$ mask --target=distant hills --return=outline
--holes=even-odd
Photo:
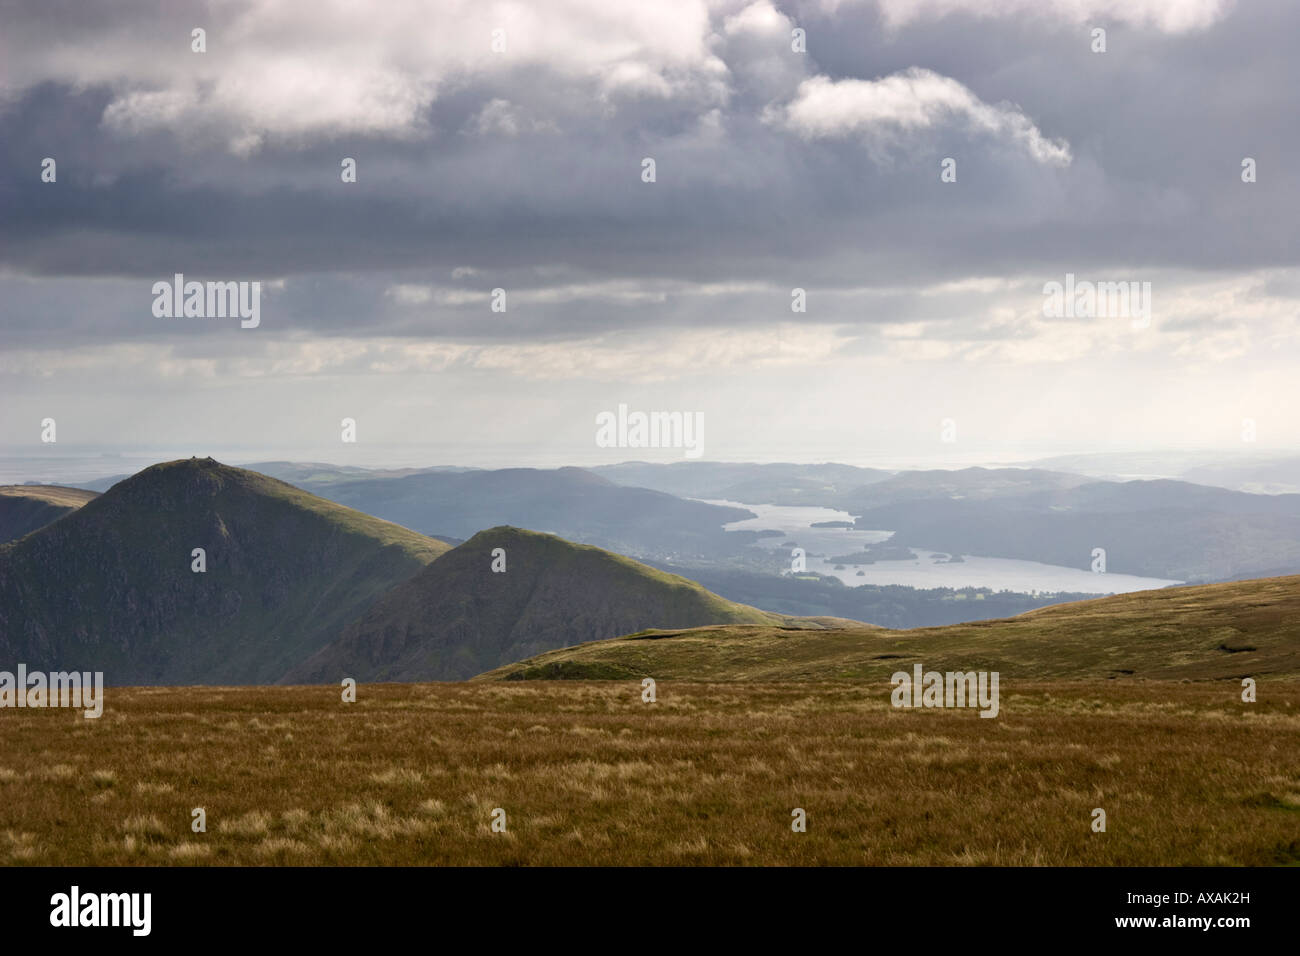
[[[1237,464],[1219,463],[1207,463],[1188,469],[1180,475],[1186,481],[1226,487],[1242,491],[1271,494],[1300,492],[1300,457],[1293,456],[1282,458],[1250,461]]]
[[[709,624],[749,624],[821,627],[829,622],[793,619],[725,600],[692,581],[651,568],[623,556],[549,535],[501,526],[477,534],[386,595],[338,639],[286,675],[282,683],[337,681],[348,675],[359,680],[417,681],[466,679],[484,670],[553,648],[612,637],[649,627],[676,627]],[[494,561],[503,563],[505,571],[492,571]]]
[[[18,539],[76,510],[98,495],[94,491],[46,485],[11,485],[0,487],[0,544]]]
[[[699,674],[804,674],[852,676],[899,657],[897,648],[865,653],[889,639],[933,655],[998,660],[1047,676],[1214,675],[1224,660],[1287,668],[1285,658],[1246,658],[1295,635],[1260,609],[1291,606],[1292,577],[1204,591],[1183,589],[1071,604],[1003,620],[889,632],[847,618],[898,627],[1005,615],[1069,595],[1015,595],[976,589],[851,588],[813,575],[780,577],[786,553],[751,547],[759,532],[723,533],[721,525],[753,514],[612,481],[584,469],[400,469],[385,473],[308,463],[268,464],[329,498],[260,473],[195,458],[156,465],[111,486],[104,494],[47,485],[0,488],[0,591],[0,664],[22,661],[33,669],[103,670],[111,684],[257,683],[356,680],[458,680],[527,660],[510,674],[624,675],[641,666],[701,667]],[[857,528],[894,530],[890,545],[1088,568],[1095,548],[1105,548],[1107,571],[1191,580],[1270,577],[1300,570],[1300,495],[1256,495],[1173,480],[1101,481],[1044,469],[970,469],[866,475],[845,466],[682,465],[627,465],[624,479],[651,468],[698,489],[771,481],[792,493],[800,482],[819,482],[860,506]],[[193,570],[196,548],[204,549],[205,570]],[[645,564],[623,554],[655,553]]]
[[[455,468],[370,470],[313,463],[273,462],[258,466],[309,491],[440,539],[459,542],[486,528],[504,524],[552,533],[687,573],[730,570],[772,575],[779,569],[771,550],[752,547],[762,530],[722,531],[723,524],[753,515],[743,507],[721,506],[691,499],[836,508],[856,517],[856,529],[894,532],[891,547],[1033,561],[1091,571],[1096,548],[1105,550],[1107,572],[1200,583],[1300,572],[1300,494],[1257,494],[1172,479],[1097,479],[1074,472],[1035,467],[936,469],[895,472],[836,464],[660,463],[630,462],[593,468],[475,470]],[[1167,464],[1213,472],[1203,459],[1104,455],[1059,458],[1051,462],[1125,466]],[[1241,475],[1285,480],[1294,458],[1240,461]]]
[[[1057,469],[1112,480],[1167,478],[1258,494],[1300,493],[1300,456],[1281,450],[1251,454],[1246,452],[1244,443],[1237,454],[1203,451],[1158,451],[1143,453],[1102,453],[1059,456],[1022,464],[1034,467]]]
[[[301,466],[275,462],[270,468],[300,487],[337,502],[431,535],[466,539],[484,529],[506,525],[549,533],[639,557],[671,557],[680,561],[713,560],[753,540],[752,532],[725,533],[722,524],[754,516],[748,510],[685,500],[674,495],[642,487],[625,487],[581,468],[476,470],[470,469],[428,469],[377,476],[326,470],[329,466]]]
[[[646,481],[664,490],[749,503],[814,504],[855,514],[857,529],[893,531],[892,545],[949,553],[1018,559],[1091,570],[1094,548],[1106,550],[1106,571],[1199,583],[1300,572],[1300,494],[1254,494],[1176,480],[1099,480],[1075,473],[1041,468],[973,468],[919,470],[894,473],[836,465],[740,465],[686,462],[658,465],[631,463],[594,469],[619,481]],[[1284,477],[1285,462],[1277,463],[1278,477]]]
[[[870,509],[914,501],[959,499],[988,500],[1010,500],[1025,496],[1056,493],[1095,481],[1082,475],[1040,469],[972,467],[954,470],[941,469],[906,471],[849,491],[840,496],[836,506],[857,514]]]
[[[270,682],[334,638],[376,598],[449,549],[447,545],[394,524],[339,506],[272,478],[203,458],[153,465],[32,535],[0,547],[0,661],[26,663],[31,669],[103,670],[107,682],[117,684]],[[192,571],[195,548],[206,551],[206,572]]]
[[[684,497],[728,500],[748,503],[839,507],[838,502],[854,489],[889,478],[895,472],[831,463],[826,464],[683,462],[661,463],[627,462],[588,469],[619,484],[649,488]]]
[[[1098,482],[1050,472],[1020,471],[1024,478],[1017,482],[1014,469],[970,469],[948,473],[909,473],[867,489],[859,502],[857,528],[893,530],[896,543],[953,553],[1016,558],[1085,569],[1091,567],[1093,548],[1105,549],[1107,571],[1198,582],[1276,575],[1300,570],[1300,495],[1256,495],[1171,480]],[[926,493],[912,494],[920,486]]]
[[[840,465],[764,465],[680,462],[669,464],[626,463],[592,470],[622,482],[641,482],[674,493],[753,504],[816,505],[855,514],[857,529],[893,531],[892,545],[958,554],[1017,559],[1091,570],[1094,549],[1105,549],[1108,572],[1202,583],[1300,572],[1300,494],[1254,494],[1176,480],[1100,480],[1071,472],[1022,467],[913,470],[895,473]],[[712,566],[742,568],[735,559]],[[1284,462],[1276,464],[1278,478],[1285,477]]]
[[[1180,680],[1300,678],[1300,575],[1270,579],[1145,591],[1039,609],[1012,618],[905,631],[855,626],[832,630],[799,631],[773,626],[731,626],[651,631],[550,652],[479,675],[482,680],[573,679],[639,679],[708,681],[783,680],[888,680],[891,674],[920,663],[928,670],[999,670],[1005,692],[1011,680],[1138,678]]]
[[[893,532],[890,548],[1025,560],[1091,571],[1096,548],[1105,550],[1107,572],[1198,583],[1300,573],[1300,494],[1259,494],[1171,479],[1099,479],[1068,471],[1034,467],[936,469],[895,472],[837,464],[681,462],[665,463],[628,462],[594,468],[476,470],[450,467],[382,470],[280,461],[256,466],[313,493],[455,544],[486,528],[505,525],[552,533],[687,573],[729,570],[771,575],[780,569],[771,549],[752,548],[764,529],[724,532],[724,524],[754,516],[745,506],[773,504],[835,508],[856,517],[856,529]],[[1212,476],[1214,469],[1200,458],[1153,456],[1074,456],[1050,462],[1122,466],[1166,463]],[[1246,460],[1222,468],[1285,482],[1295,459]],[[29,513],[15,523],[15,533],[28,531],[43,517]]]
[[[706,588],[734,601],[781,614],[797,616],[831,616],[898,628],[944,625],[974,620],[1009,616],[1051,604],[1088,599],[1096,594],[1060,592],[1031,594],[970,587],[921,588],[901,585],[864,584],[850,587],[833,576],[774,574],[724,569],[692,568],[685,573]]]

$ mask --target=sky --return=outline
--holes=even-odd
[[[702,416],[702,459],[974,462],[1081,452],[1210,447],[1228,455],[1294,447],[1300,436],[1297,331],[1300,297],[1300,131],[1293,94],[1300,85],[1300,5],[1280,0],[952,0],[388,2],[2,0],[0,39],[0,451],[11,456],[153,449],[372,464],[581,464],[685,457],[685,449],[598,445],[597,416],[619,409]],[[157,315],[155,282],[260,282],[256,328],[231,317]],[[1044,288],[1069,282],[1119,283],[1150,311],[1134,318],[1110,304],[1052,315]]]

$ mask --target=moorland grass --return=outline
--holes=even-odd
[[[469,865],[860,865],[1083,865],[1294,864],[1300,861],[1300,682],[1262,681],[1256,704],[1243,704],[1235,682],[1003,682],[1000,716],[982,720],[974,710],[894,710],[881,682],[659,683],[656,703],[643,703],[640,682],[539,681],[360,686],[356,703],[344,704],[337,687],[108,688],[104,717],[91,721],[69,710],[0,710],[0,865],[438,864]],[[191,810],[206,809],[207,833],[191,833]],[[807,810],[807,833],[791,832],[792,809]],[[1107,810],[1107,832],[1090,831],[1095,807]],[[491,832],[493,809],[506,810],[506,833]]]

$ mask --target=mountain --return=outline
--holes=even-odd
[[[1300,457],[1290,456],[1279,458],[1243,461],[1237,463],[1221,462],[1209,463],[1188,469],[1180,476],[1186,480],[1203,484],[1220,486],[1242,491],[1271,494],[1300,492]]]
[[[80,489],[43,485],[0,486],[0,544],[18,539],[76,510],[97,496],[96,492]]]
[[[391,523],[340,506],[263,475],[198,458],[151,466],[38,532],[0,547],[0,662],[24,662],[33,670],[102,670],[109,684],[269,682],[334,638],[376,598],[449,549],[447,545]],[[206,572],[192,570],[194,548],[206,549]]]
[[[755,504],[803,505],[833,507],[840,496],[852,489],[889,478],[894,472],[832,463],[817,464],[689,462],[663,463],[629,462],[591,468],[593,472],[620,484],[649,488],[684,497],[727,500]]]
[[[998,670],[1005,690],[1009,681],[1126,678],[1177,680],[1228,680],[1300,677],[1300,575],[1280,578],[1145,591],[1038,609],[1012,618],[905,631],[852,627],[799,631],[770,626],[731,626],[649,631],[550,652],[479,675],[482,680],[560,679],[640,679],[706,681],[781,680],[888,680],[895,671],[911,672],[915,663],[936,671]],[[1236,685],[1225,692],[1224,703],[1232,702]]]
[[[789,618],[727,601],[688,579],[656,570],[625,557],[549,535],[505,526],[478,533],[379,600],[341,637],[285,676],[281,683],[336,682],[348,676],[361,681],[458,680],[542,651],[616,636],[649,627],[682,627],[712,624],[744,624],[815,627],[847,622]],[[492,571],[494,552],[504,555],[505,572]]]
[[[1107,481],[1090,482],[1065,489],[1027,494],[1006,503],[1013,507],[1043,511],[1087,513],[1129,513],[1141,511],[1173,509],[1236,515],[1271,515],[1288,516],[1300,514],[1300,494],[1254,494],[1170,479]]]
[[[281,460],[245,463],[241,467],[319,493],[319,487],[338,483],[368,479],[394,478],[429,472],[466,472],[478,469],[453,466],[435,466],[423,468],[368,468],[356,466],[314,462],[297,462]],[[102,492],[130,476],[130,474],[118,474],[97,478],[83,483],[83,487]]]
[[[321,478],[302,476],[294,484],[337,502],[426,533],[467,539],[484,529],[507,525],[549,533],[639,557],[704,558],[731,553],[754,538],[752,532],[725,533],[721,525],[753,516],[748,510],[683,500],[672,495],[644,488],[620,486],[585,469],[568,467],[551,470],[525,468],[469,471],[427,470],[402,476],[343,480],[333,472]]]
[[[1094,481],[1082,475],[1040,469],[972,467],[954,470],[933,469],[903,472],[880,481],[848,491],[839,498],[837,506],[857,514],[869,509],[918,500],[947,499],[999,500],[1027,495],[1057,492]]]
[[[1171,480],[1094,482],[1048,490],[1031,490],[1019,495],[945,496],[900,500],[858,512],[856,526],[861,529],[887,529],[896,532],[892,540],[905,546],[949,552],[1022,559],[1086,569],[1091,567],[1095,547],[1105,549],[1107,571],[1197,582],[1286,574],[1300,571],[1300,495],[1255,495]]]
[[[268,461],[245,465],[248,469],[300,486],[304,484],[329,484],[369,479],[401,478],[416,474],[449,472],[462,473],[479,470],[473,468],[454,466],[409,467],[380,469],[312,462]]]
[[[1280,449],[1251,454],[1245,452],[1247,445],[1243,444],[1236,452],[1171,450],[1137,453],[1103,453],[1061,456],[1024,463],[1028,466],[1074,472],[1111,480],[1149,479],[1163,477],[1257,494],[1300,493],[1300,457]]]
[[[1128,480],[1137,478],[1186,477],[1188,469],[1224,458],[1223,452],[1169,449],[1141,452],[1105,452],[1061,455],[1019,462],[1020,467],[1038,468],[1075,473],[1108,480]]]

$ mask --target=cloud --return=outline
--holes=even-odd
[[[433,299],[433,290],[427,286],[412,284],[397,284],[385,290],[385,295],[392,298],[401,305],[419,305],[426,304]]]
[[[984,18],[1046,18],[1077,25],[1088,23],[1106,27],[1111,22],[1120,22],[1136,26],[1149,26],[1168,33],[1180,33],[1205,29],[1224,17],[1231,5],[1230,0],[878,0],[881,17],[893,29],[920,21],[932,21],[958,13]],[[831,0],[830,7],[840,7],[838,0]]]
[[[1008,139],[1026,149],[1038,163],[1068,165],[1072,159],[1068,142],[1046,138],[1023,112],[1009,104],[992,105],[985,103],[960,82],[923,68],[913,68],[875,80],[842,79],[837,81],[823,75],[802,82],[793,101],[768,115],[805,139],[840,138],[855,135],[888,142],[954,122],[976,131]]]
[[[599,0],[543,0],[537,3],[392,0],[376,5],[337,2],[292,4],[269,0],[251,0],[238,4],[173,3],[162,8],[139,2],[121,4],[110,26],[96,17],[6,19],[5,95],[50,81],[78,88],[105,87],[114,91],[102,117],[106,128],[127,136],[156,128],[205,142],[216,138],[237,154],[250,154],[269,144],[293,144],[348,134],[407,140],[431,135],[427,111],[441,96],[471,83],[505,83],[517,76],[545,76],[549,87],[565,87],[571,99],[608,106],[628,97],[680,97],[716,104],[726,97],[726,66],[709,50],[710,17],[703,0],[661,4],[612,5]],[[206,52],[192,52],[190,30],[197,24],[206,29]]]
[[[801,80],[806,78],[813,61],[806,53],[796,53],[792,48],[792,33],[795,23],[767,0],[758,0],[723,18],[718,31],[718,52],[727,65],[733,89],[746,108],[751,105],[745,94],[752,94],[757,107],[772,100],[788,98]]]
[[[474,121],[473,128],[476,133],[483,135],[498,133],[509,136],[516,136],[520,131],[522,121],[518,109],[507,100],[500,98],[494,98],[485,105]]]
[[[538,4],[387,4],[361,15],[346,5],[157,3],[123,0],[83,18],[60,17],[57,3],[29,1],[0,35],[6,105],[0,111],[0,269],[40,282],[0,282],[0,350],[149,341],[218,351],[227,344],[214,327],[158,322],[149,313],[151,283],[179,271],[203,280],[290,280],[282,293],[266,288],[261,337],[301,334],[554,345],[632,329],[729,328],[759,335],[789,313],[791,287],[808,289],[809,319],[850,330],[859,349],[883,348],[871,330],[887,322],[925,321],[925,337],[983,345],[1009,328],[986,320],[1000,304],[1022,310],[1012,283],[1020,276],[1145,276],[1163,268],[1235,275],[1296,262],[1294,218],[1275,214],[1300,199],[1284,164],[1300,145],[1298,127],[1276,122],[1300,73],[1287,43],[1300,25],[1300,8],[1266,0],[1228,10],[1210,38],[1134,29],[1104,57],[1058,25],[1066,7],[1050,5],[1051,21],[991,2],[1005,17],[958,16],[955,8],[922,4],[908,30],[881,32],[878,6],[848,6],[831,22],[814,5],[715,0],[628,6],[566,0]],[[34,157],[58,156],[58,184],[40,183]],[[937,160],[959,157],[960,183],[940,184]],[[1241,155],[1260,158],[1260,182],[1239,182]],[[189,52],[190,27],[207,26],[208,54]],[[340,182],[340,157],[357,158],[359,181]],[[507,53],[490,52],[494,23],[506,24]],[[507,289],[509,313],[489,311],[490,290]],[[793,25],[807,27],[808,53],[790,50]],[[643,156],[657,159],[658,182],[640,182]],[[867,167],[876,151],[894,161]]]

